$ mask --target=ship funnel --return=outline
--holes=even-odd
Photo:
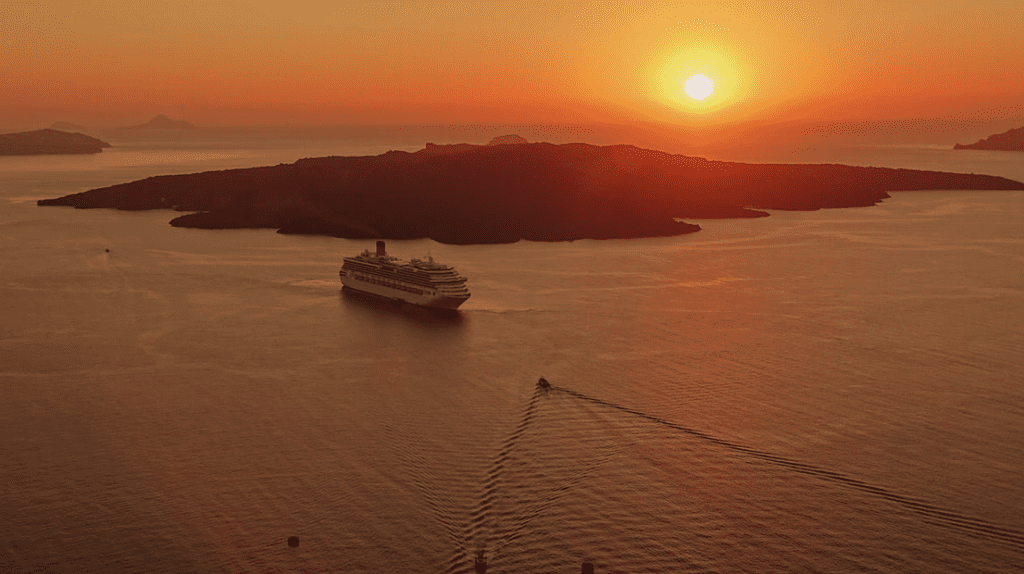
[[[377,257],[382,257],[386,256],[385,245],[385,241],[378,240],[376,243],[376,253]]]

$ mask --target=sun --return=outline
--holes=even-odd
[[[755,77],[748,66],[744,65],[739,53],[728,45],[708,44],[698,45],[666,46],[664,56],[651,61],[652,94],[658,102],[682,114],[689,121],[700,123],[711,121],[720,121],[726,117],[729,110],[751,98],[751,80]]]
[[[714,83],[712,79],[704,74],[694,74],[687,79],[684,86],[685,93],[691,98],[695,100],[703,100],[712,94],[714,90]]]

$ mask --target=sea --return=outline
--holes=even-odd
[[[388,253],[404,258],[431,256],[466,275],[472,296],[453,316],[352,298],[342,292],[338,274],[343,258],[373,247],[372,242],[251,230],[195,230],[168,226],[174,212],[38,207],[36,201],[151,176],[276,164],[325,155],[366,155],[423,148],[424,132],[232,134],[190,139],[125,137],[98,155],[0,157],[0,573],[470,573],[481,550],[492,574],[571,574],[591,563],[594,573],[989,573],[1024,571],[1024,191],[899,191],[876,206],[803,212],[774,211],[760,219],[698,220],[699,233],[667,238],[454,246],[423,240],[388,241]],[[861,145],[734,159],[883,166],[993,174],[1024,181],[1024,155],[917,145]]]

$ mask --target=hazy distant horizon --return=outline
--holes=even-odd
[[[755,122],[699,127],[646,123],[620,124],[605,122],[555,123],[484,123],[472,124],[440,123],[256,124],[205,124],[191,117],[155,114],[141,121],[134,119],[114,123],[94,124],[63,118],[44,123],[0,125],[0,134],[49,128],[59,122],[78,124],[82,132],[110,141],[162,138],[199,140],[236,133],[276,137],[287,135],[313,139],[357,137],[381,137],[396,133],[411,146],[423,146],[428,142],[440,144],[460,143],[485,144],[494,136],[514,133],[534,142],[564,143],[579,142],[600,145],[626,144],[673,153],[728,153],[738,150],[753,150],[770,146],[796,149],[806,145],[815,148],[869,145],[915,145],[950,147],[957,143],[965,144],[1024,125],[1024,119],[1011,117],[929,118],[910,120],[819,121]],[[197,129],[122,130],[151,120],[156,115],[166,115],[172,119],[190,122]]]
[[[0,126],[6,129],[39,129],[60,120],[94,127],[140,124],[161,113],[202,126],[470,125],[475,124],[630,125],[688,132],[689,144],[710,143],[692,135],[701,132],[711,139],[757,125],[796,122],[891,122],[877,131],[894,133],[927,131],[949,133],[959,128],[965,137],[945,139],[949,144],[1024,124],[1024,52],[1019,4],[992,0],[940,5],[877,0],[853,5],[830,1],[644,3],[376,1],[354,4],[307,1],[234,3],[185,1],[167,5],[140,5],[122,0],[5,4],[0,10],[0,73]],[[700,99],[685,92],[685,82],[696,75],[708,77],[714,88]]]

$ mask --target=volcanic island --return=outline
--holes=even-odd
[[[16,133],[0,134],[0,156],[9,155],[82,154],[98,153],[111,145],[98,139],[79,133],[73,133],[52,129],[42,129],[33,131]]]
[[[699,231],[701,227],[680,220],[767,217],[765,210],[809,210],[876,205],[894,191],[958,189],[962,190],[1024,190],[1024,183],[995,176],[827,164],[754,164],[716,161],[623,145],[525,143],[520,137],[504,136],[486,144],[429,145],[417,152],[393,151],[374,156],[308,158],[275,166],[159,176],[41,201],[37,205],[130,210],[170,209],[189,213],[170,220],[172,226],[207,229],[272,228],[283,234],[311,234],[353,239],[429,239],[448,244],[512,243],[521,240],[552,241],[673,236]]]
[[[967,149],[982,150],[1011,151],[1024,151],[1024,127],[1009,130],[1003,133],[995,134],[971,144],[955,144],[954,149],[959,150]]]

